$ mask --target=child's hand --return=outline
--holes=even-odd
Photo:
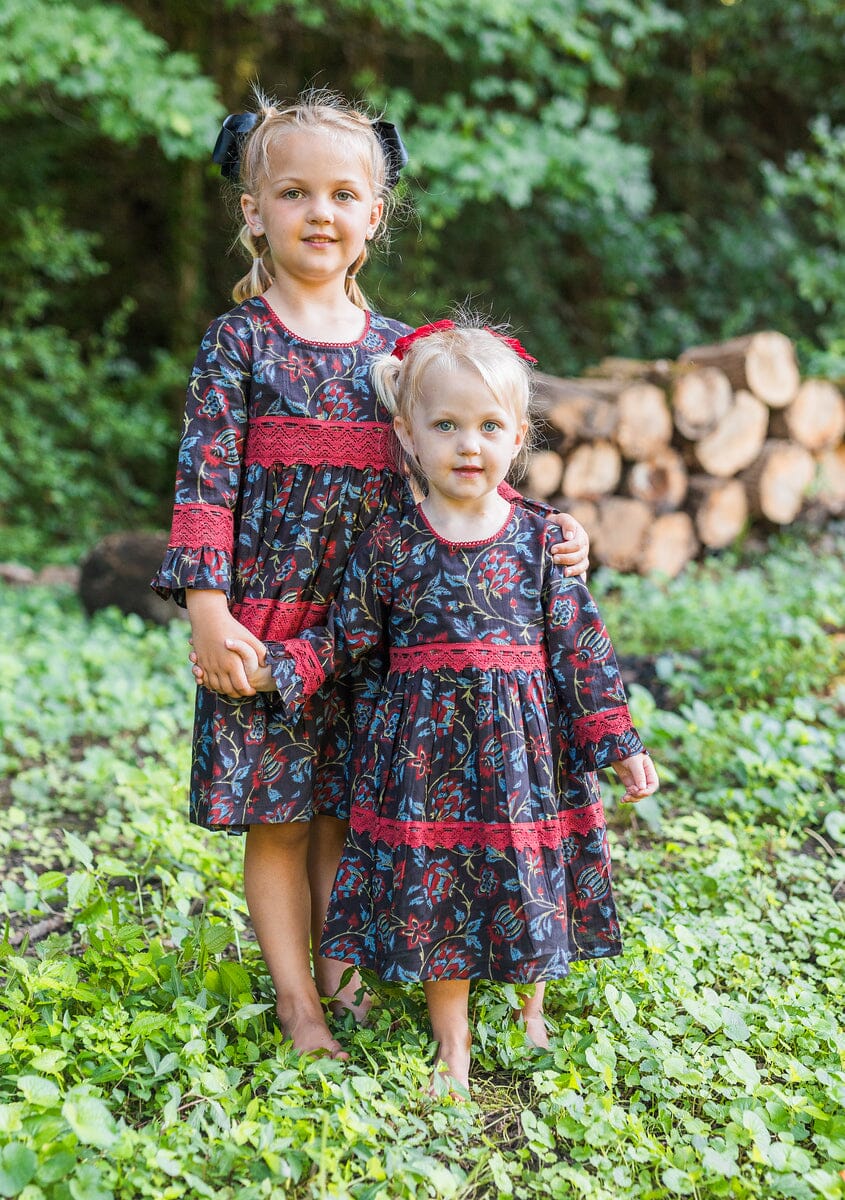
[[[567,513],[557,513],[549,517],[550,521],[561,527],[562,541],[551,548],[553,562],[564,567],[566,576],[574,576],[586,574],[589,567],[589,538],[583,526]]]
[[[240,697],[254,696],[256,689],[249,682],[242,657],[227,645],[227,641],[240,641],[250,646],[261,666],[265,660],[264,644],[231,616],[224,592],[211,590],[188,590],[186,598],[191,619],[194,671],[205,687],[229,696]]]
[[[241,658],[248,683],[257,691],[267,691],[276,690],[276,685],[269,667],[262,665],[252,645],[239,639],[226,639],[226,646]],[[203,669],[199,664],[196,652],[192,650],[188,657],[193,665],[192,672],[199,686],[206,686],[204,682],[205,677]]]
[[[648,755],[641,753],[613,763],[613,770],[626,790],[621,799],[623,803],[635,802],[657,791],[659,787],[659,781],[653,762]]]

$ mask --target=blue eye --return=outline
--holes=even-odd
[[[454,427],[454,422],[445,419],[436,423],[435,429],[445,432],[450,432]]]
[[[501,428],[500,424],[492,420],[483,422],[483,432],[487,433],[491,433],[495,432]]]

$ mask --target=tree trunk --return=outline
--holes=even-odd
[[[667,447],[648,460],[634,463],[627,476],[626,487],[630,495],[651,505],[658,514],[677,509],[683,501],[687,491],[688,475],[681,455],[676,451]]]
[[[689,506],[692,512],[697,534],[701,542],[710,549],[720,549],[731,544],[743,530],[748,517],[748,502],[745,487],[739,479],[728,479],[724,480],[702,475],[691,477],[689,484]]]
[[[765,404],[746,391],[741,390],[735,394],[734,403],[712,433],[692,445],[694,457],[706,472],[720,478],[730,477],[752,464],[761,451],[767,432],[769,411]]]
[[[713,432],[729,410],[733,402],[733,391],[727,375],[717,367],[690,368],[677,377],[671,400],[675,427],[684,438],[691,441],[698,441]]]
[[[640,567],[642,574],[660,574],[674,578],[696,556],[699,547],[692,520],[686,512],[671,512],[658,517],[653,522],[649,531]]]
[[[815,463],[811,454],[803,447],[794,442],[771,439],[766,442],[758,460],[742,476],[747,489],[750,507],[753,513],[762,515],[772,522],[783,525],[791,523],[799,513],[815,473]]]
[[[641,568],[648,532],[654,518],[649,506],[639,500],[610,496],[600,501],[598,507],[598,525],[591,551],[599,563],[621,571],[632,571]]]
[[[649,459],[668,446],[672,436],[672,418],[663,390],[647,382],[627,384],[619,393],[617,402],[619,418],[614,439],[626,459],[633,460]]]
[[[597,441],[579,446],[573,451],[565,465],[561,490],[565,496],[575,499],[595,499],[613,492],[620,480],[622,466],[619,451],[610,441]]]
[[[837,388],[830,382],[810,378],[802,384],[794,400],[772,419],[772,432],[777,436],[783,436],[799,443],[813,453],[835,448],[845,436],[845,401]]]
[[[793,344],[785,335],[775,332],[759,332],[714,345],[694,347],[684,351],[677,361],[698,367],[713,366],[721,368],[728,377],[733,388],[748,390],[771,407],[778,408],[785,406],[793,399],[798,389],[800,379]]]
[[[628,383],[645,381],[666,387],[671,380],[674,368],[672,361],[667,359],[645,360],[621,357],[606,357],[598,364],[586,369],[587,378],[606,379]]]

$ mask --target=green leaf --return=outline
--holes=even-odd
[[[79,1140],[84,1144],[106,1149],[114,1144],[117,1137],[115,1121],[109,1109],[103,1101],[93,1096],[78,1092],[69,1095],[62,1108],[62,1113]]]
[[[0,1149],[0,1195],[7,1197],[17,1196],[35,1175],[37,1160],[35,1153],[28,1147],[19,1142],[13,1142]]]
[[[214,954],[221,953],[234,939],[234,932],[229,924],[222,923],[213,925],[207,924],[202,927],[201,936],[202,944],[209,953]]]
[[[59,1089],[53,1081],[36,1075],[27,1075],[18,1077],[17,1086],[29,1103],[41,1108],[47,1108],[56,1105],[61,1097]]]
[[[224,960],[218,963],[217,968],[220,977],[221,989],[228,997],[233,998],[250,993],[251,985],[250,976],[240,963]]]
[[[90,870],[93,863],[93,852],[90,846],[70,830],[65,830],[64,834],[66,846],[72,857],[86,868]]]
[[[732,1048],[725,1053],[724,1060],[729,1074],[745,1087],[749,1093],[753,1093],[760,1085],[761,1077],[753,1059],[744,1051],[738,1048]]]
[[[74,1200],[113,1200],[113,1191],[104,1184],[101,1172],[95,1164],[88,1163],[79,1166],[69,1182],[69,1191]]]

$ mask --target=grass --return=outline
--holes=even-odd
[[[482,983],[473,992],[476,1051],[471,1104],[425,1098],[432,1053],[419,989],[384,987],[370,1027],[340,1027],[352,1062],[297,1061],[278,1037],[268,979],[252,937],[241,893],[239,840],[195,830],[184,819],[192,693],[183,625],[157,630],[111,612],[87,621],[71,595],[41,589],[0,592],[2,626],[0,720],[3,873],[0,886],[0,1195],[33,1200],[135,1200],[139,1197],[295,1198],[542,1197],[644,1200],[663,1196],[845,1198],[845,804],[845,534],[777,540],[759,558],[708,560],[671,584],[600,575],[593,585],[632,679],[632,706],[665,780],[657,800],[632,811],[611,807],[617,900],[624,920],[627,953],[617,961],[576,966],[569,978],[549,986],[553,1052],[533,1052],[510,1019],[512,989]]]

